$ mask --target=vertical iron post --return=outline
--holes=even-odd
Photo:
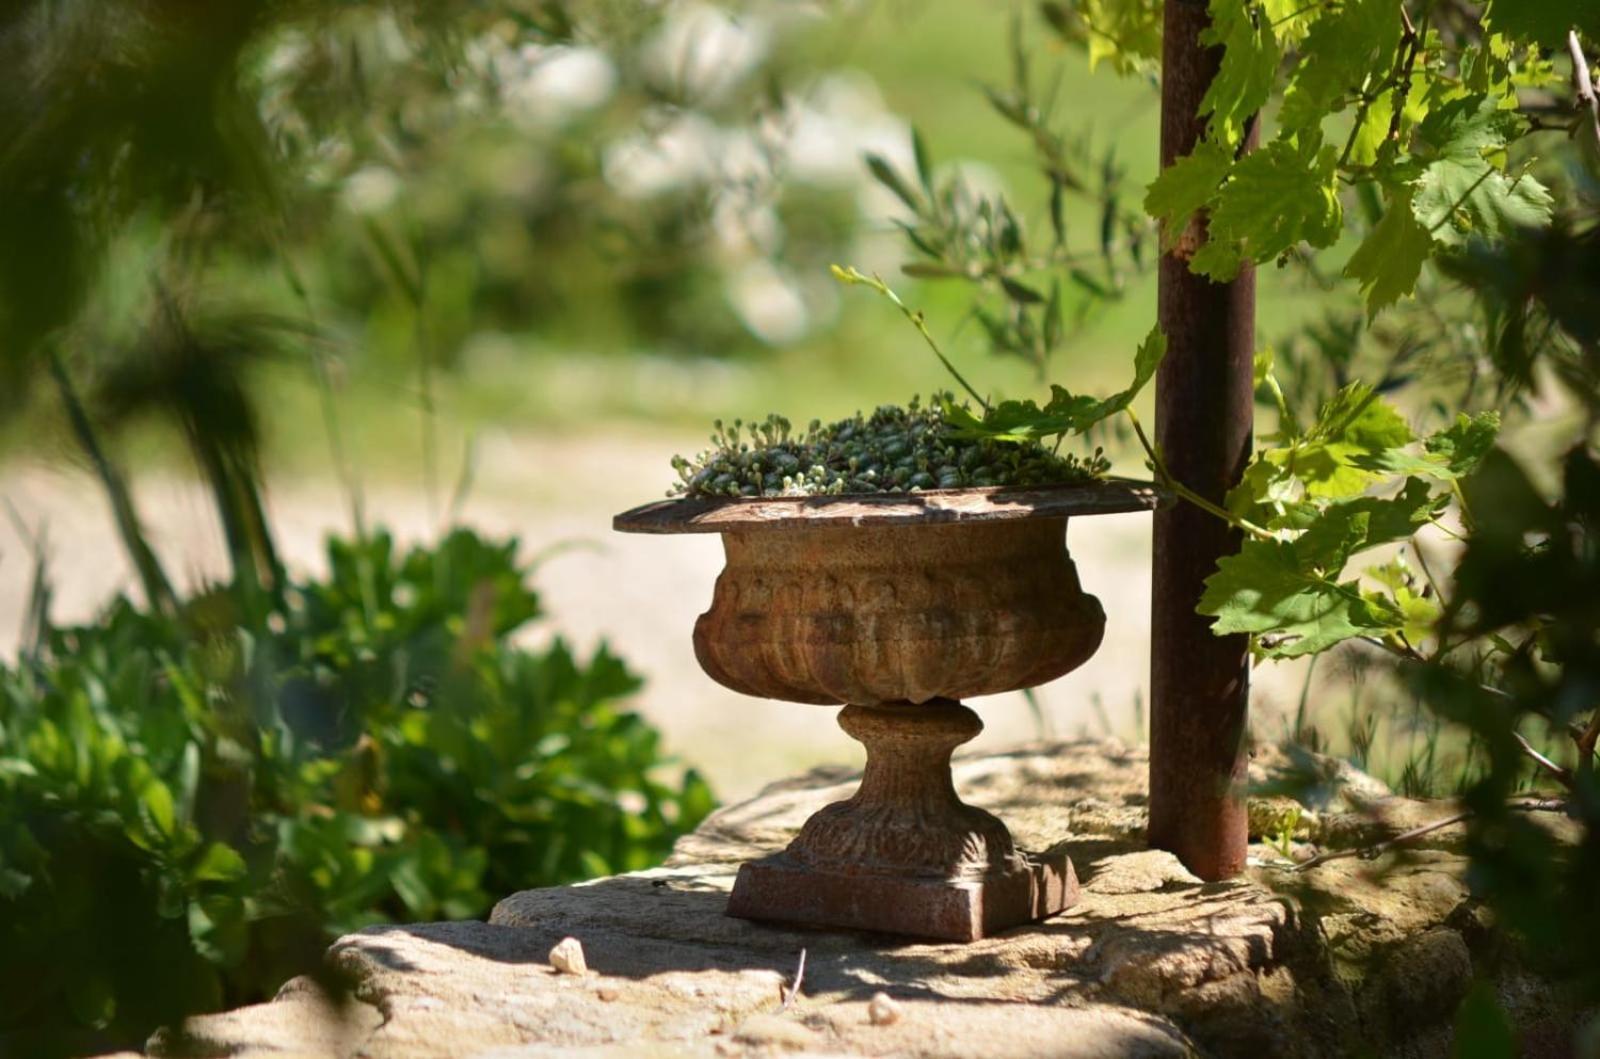
[[[1182,501],[1154,515],[1149,840],[1152,847],[1170,850],[1201,879],[1214,880],[1237,874],[1246,864],[1247,824],[1243,792],[1249,677],[1247,637],[1215,637],[1195,608],[1219,557],[1238,551],[1240,535],[1212,515]],[[1169,344],[1156,381],[1155,440],[1174,479],[1219,505],[1246,466],[1252,447],[1252,360],[1254,343],[1255,271],[1248,263],[1232,282],[1216,283],[1188,271],[1188,259],[1205,238],[1205,218],[1196,216],[1175,246],[1165,247],[1159,264],[1158,318]],[[1198,107],[1218,68],[1222,49],[1202,47],[1198,38],[1209,22],[1205,0],[1166,0],[1164,16],[1160,157],[1163,168],[1192,150],[1206,128]],[[1254,147],[1258,134],[1253,120],[1243,149]]]

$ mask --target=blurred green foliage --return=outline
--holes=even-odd
[[[398,551],[387,534],[328,541],[326,577],[290,583],[265,607],[237,582],[186,598],[171,616],[118,599],[94,625],[56,629],[45,619],[47,584],[38,582],[33,640],[15,665],[0,668],[0,1052],[22,1056],[137,1045],[155,1027],[195,1011],[263,999],[288,976],[314,968],[331,937],[378,922],[483,916],[497,897],[522,889],[650,866],[713,807],[702,778],[665,761],[654,729],[616,704],[640,683],[605,646],[581,660],[559,639],[538,650],[512,640],[540,611],[514,540],[498,543],[458,529],[433,546]]]

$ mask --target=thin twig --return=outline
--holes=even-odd
[[[1576,30],[1569,30],[1567,42],[1573,65],[1573,74],[1575,91],[1577,102],[1588,109],[1592,131],[1595,137],[1595,146],[1600,148],[1600,101],[1591,78],[1588,62],[1581,46]]]
[[[923,314],[907,306],[892,289],[877,275],[867,276],[853,267],[847,268],[832,264],[830,270],[835,279],[848,285],[866,285],[892,302],[915,327],[931,350],[950,374],[978,403],[987,413],[990,409],[989,402],[964,378],[945,355],[929,331]]]
[[[1123,410],[1131,422],[1137,438],[1142,446],[1161,485],[1168,488],[1179,497],[1234,527],[1262,540],[1276,539],[1272,533],[1239,516],[1232,513],[1191,490],[1172,477],[1158,451],[1146,434],[1139,419],[1129,406]]]
[[[787,1011],[799,993],[803,980],[807,956],[807,950],[803,947],[800,952],[797,968],[792,983],[785,992],[780,1012]]]
[[[1390,124],[1386,136],[1387,141],[1398,142],[1400,137],[1400,128],[1413,78],[1416,61],[1424,38],[1430,11],[1424,16],[1424,32],[1419,32],[1402,4],[1400,13],[1405,27],[1405,45],[1408,49],[1400,80],[1393,89]]]
[[[1511,734],[1525,755],[1532,760],[1561,784],[1570,790],[1574,788],[1575,782],[1571,771],[1553,761],[1539,751],[1524,737],[1514,730]]]
[[[1391,849],[1414,841],[1435,832],[1470,819],[1476,814],[1471,811],[1465,811],[1406,831],[1372,845],[1325,852],[1294,866],[1290,871],[1300,873],[1334,860],[1353,858],[1374,859]],[[1529,812],[1565,812],[1569,806],[1565,799],[1538,799],[1508,803],[1505,807],[1508,811]]]

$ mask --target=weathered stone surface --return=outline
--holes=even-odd
[[[1570,1026],[1551,990],[1525,973],[1496,961],[1491,929],[1468,899],[1457,854],[1425,848],[1378,861],[1338,860],[1299,875],[1266,865],[1278,854],[1256,846],[1250,876],[1227,883],[1202,884],[1168,854],[1142,849],[1145,755],[1111,743],[1077,742],[958,760],[954,775],[963,798],[1003,817],[1022,846],[1068,850],[1082,875],[1082,900],[1058,917],[967,945],[919,944],[868,934],[788,929],[730,918],[722,913],[739,860],[780,849],[819,805],[849,795],[857,778],[842,770],[818,770],[716,814],[659,869],[510,896],[489,921],[376,928],[340,940],[328,958],[356,986],[344,1004],[331,1004],[308,982],[291,983],[274,1003],[194,1020],[183,1034],[157,1035],[151,1054],[366,1057],[388,1059],[446,1055],[488,1059],[705,1059],[778,1056],[997,1059],[1212,1055],[1331,1056],[1350,1054],[1447,1055],[1453,1011],[1474,976],[1496,979],[1512,1013],[1531,1027]],[[546,961],[552,947],[567,936],[580,939],[590,974],[560,975]],[[899,1017],[873,1020],[872,1003],[879,994],[890,997]],[[804,949],[801,991],[784,1005]],[[1328,802],[1324,811],[1352,814],[1354,805]]]

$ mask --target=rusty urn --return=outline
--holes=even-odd
[[[643,533],[720,532],[727,556],[709,608],[696,622],[693,647],[704,671],[721,684],[746,694],[801,703],[843,706],[838,723],[868,749],[865,770],[857,793],[814,814],[785,851],[742,865],[727,908],[730,916],[966,942],[1059,912],[1076,899],[1077,882],[1065,852],[1023,853],[997,816],[962,803],[951,780],[950,755],[982,730],[982,722],[960,699],[1029,688],[1064,675],[1084,663],[1100,645],[1106,618],[1098,600],[1083,590],[1065,541],[1070,517],[1154,509],[1162,496],[1151,486],[1117,481],[1058,487],[992,488],[832,497],[672,500],[617,515],[615,529]]]

